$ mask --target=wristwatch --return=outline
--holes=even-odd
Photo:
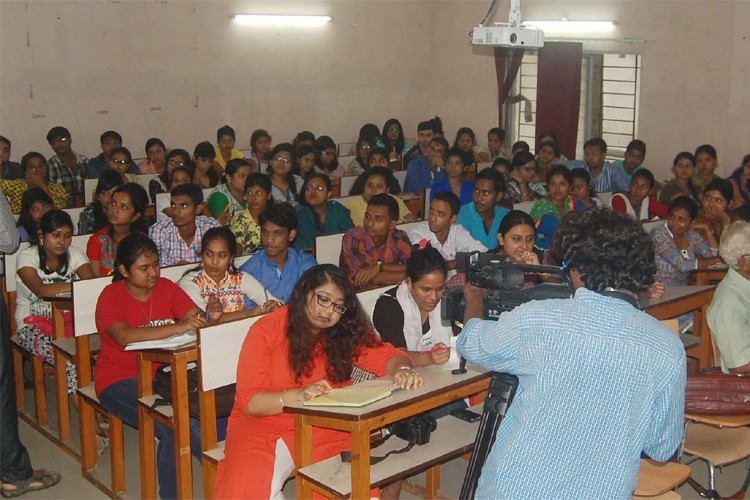
[[[383,269],[383,262],[381,261],[377,261],[376,266],[377,264],[378,270],[380,273]]]

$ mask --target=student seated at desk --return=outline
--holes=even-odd
[[[108,218],[111,205],[113,191],[118,187],[126,183],[118,172],[108,169],[102,172],[98,179],[94,194],[94,199],[80,213],[78,224],[78,235],[92,234],[100,230],[108,224]]]
[[[587,209],[597,209],[603,207],[603,202],[598,196],[592,185],[590,173],[584,169],[579,167],[571,170],[572,182],[570,189],[570,194]]]
[[[632,177],[629,193],[617,193],[613,195],[610,201],[610,206],[614,211],[625,213],[636,220],[641,221],[647,221],[656,218],[666,218],[669,209],[649,194],[653,189],[655,184],[655,180],[653,175],[648,169],[642,168],[635,172]]]
[[[271,159],[266,171],[270,177],[272,186],[271,194],[275,201],[281,203],[294,203],[301,189],[303,182],[302,178],[293,173],[296,162],[296,152],[291,144],[287,143],[281,143],[274,147],[271,153]]]
[[[22,157],[21,166],[24,178],[12,180],[0,180],[0,189],[2,193],[7,199],[13,213],[16,214],[20,213],[21,205],[21,199],[24,192],[31,188],[36,187],[42,189],[53,201],[55,208],[62,209],[69,207],[68,200],[69,196],[65,188],[61,185],[49,181],[48,174],[47,160],[39,153],[35,152],[30,152]]]
[[[192,175],[191,170],[185,167],[176,167],[172,172],[168,180],[168,192],[171,193],[176,186],[192,183]],[[170,219],[173,213],[171,206],[171,197],[161,197],[157,199],[155,206],[156,220],[159,221]]]
[[[536,181],[537,169],[536,161],[533,155],[525,150],[513,156],[512,164],[512,169],[510,176],[510,181],[506,184],[505,196],[514,204],[522,202],[533,201],[545,197],[547,194],[543,183]]]
[[[315,145],[316,151],[316,171],[327,175],[332,179],[336,179],[346,175],[346,169],[344,165],[339,163],[337,153],[336,145],[332,138],[328,136],[321,136],[316,139]]]
[[[696,148],[694,155],[697,167],[693,173],[692,180],[692,184],[698,192],[700,202],[707,185],[716,180],[721,179],[716,173],[718,166],[718,158],[716,149],[711,145],[705,144]]]
[[[38,241],[38,233],[39,223],[43,215],[52,209],[53,203],[49,195],[39,188],[31,188],[22,195],[21,210],[17,224],[16,224],[21,242],[29,242],[35,245]]]
[[[398,204],[389,194],[380,194],[372,197],[368,203],[363,226],[350,229],[343,237],[339,265],[353,285],[359,289],[375,285],[398,284],[405,276],[405,263],[411,253],[411,244],[406,233],[396,228],[398,213]]]
[[[193,158],[193,182],[203,189],[217,186],[220,179],[220,173],[214,168],[215,150],[209,141],[204,141],[195,146]],[[190,160],[188,157],[184,164],[189,165]],[[184,166],[179,164],[175,166]],[[169,167],[169,157],[168,162]]]
[[[354,227],[350,210],[337,201],[330,199],[332,195],[332,186],[330,178],[324,174],[318,173],[312,173],[305,179],[299,198],[299,203],[295,206],[298,222],[297,236],[295,240],[295,248],[302,250],[313,250],[316,236],[338,233]]]
[[[492,249],[497,247],[497,236],[498,228],[502,219],[510,210],[497,205],[502,201],[505,190],[505,183],[501,174],[496,169],[484,169],[478,173],[475,179],[473,198],[472,202],[462,206],[458,216],[457,223],[464,227],[474,238],[488,248]]]
[[[293,169],[293,173],[299,176],[304,180],[309,175],[315,171],[315,163],[316,151],[313,145],[303,144],[301,145],[295,145],[296,149],[297,164]]]
[[[109,162],[109,169],[115,171],[121,175],[123,182],[129,182],[138,183],[138,177],[134,174],[127,173],[132,161],[132,156],[130,152],[127,148],[120,146],[112,150]]]
[[[663,204],[668,205],[675,199],[681,196],[688,196],[697,201],[699,200],[698,193],[693,184],[692,179],[696,164],[693,154],[685,151],[677,154],[673,161],[672,171],[675,177],[671,180],[664,184],[659,195],[659,201]]]
[[[97,156],[89,160],[87,164],[87,179],[99,179],[102,173],[110,169],[110,161],[112,152],[114,149],[122,146],[123,140],[120,134],[112,130],[107,130],[100,137],[100,145],[102,152]],[[126,172],[133,174],[139,174],[137,165],[131,160]]]
[[[707,312],[707,322],[720,353],[722,370],[726,373],[737,373],[746,374],[750,373],[750,311],[750,223],[738,221],[729,225],[721,238],[720,254],[729,267],[727,274],[715,290],[712,301]]]
[[[261,230],[259,222],[260,215],[272,199],[272,187],[270,178],[266,174],[254,173],[246,178],[244,189],[246,201],[246,208],[242,211],[235,213],[229,228],[236,236],[238,243],[237,253],[242,255],[250,253],[261,245]]]
[[[464,180],[464,175],[468,167],[472,165],[470,155],[459,148],[452,148],[446,153],[445,168],[447,179],[433,183],[430,193],[430,201],[432,201],[437,193],[446,191],[451,192],[459,198],[462,205],[469,203],[473,200],[474,182],[470,180]]]
[[[179,167],[188,168],[191,172],[195,173],[193,164],[187,151],[180,149],[174,149],[169,152],[165,161],[166,165],[157,178],[150,180],[148,189],[150,198],[153,204],[156,202],[156,194],[168,192],[173,172]],[[202,150],[198,148],[210,149],[212,155],[213,151],[210,143],[200,143],[196,148],[196,154],[200,154]],[[195,176],[191,175],[191,179]]]
[[[101,340],[101,347],[94,372],[95,390],[102,407],[133,428],[138,428],[137,352],[124,350],[127,344],[140,341],[161,339],[189,331],[195,332],[206,325],[205,313],[191,301],[186,293],[170,280],[161,278],[157,246],[146,235],[134,233],[122,240],[118,249],[114,282],[103,289],[96,306],[96,324]],[[174,442],[174,432],[157,422],[153,425],[155,435],[159,440],[156,460],[160,498],[177,499]],[[192,454],[200,458],[200,422],[191,416],[189,420],[191,448]],[[212,307],[209,312],[209,324],[220,320],[223,310],[219,307]],[[154,374],[157,367],[154,363]]]
[[[621,169],[612,163],[606,161],[607,145],[603,139],[597,137],[587,140],[584,144],[584,160],[561,160],[561,163],[565,165],[568,169],[583,168],[587,170],[591,176],[593,186],[597,192],[605,192],[628,191],[631,182]]]
[[[533,206],[530,215],[534,220],[537,228],[536,235],[536,246],[542,250],[547,250],[559,223],[565,215],[571,212],[579,212],[585,210],[585,206],[570,195],[570,188],[573,180],[572,175],[568,169],[561,165],[557,165],[548,170],[546,180],[548,195],[536,201]]]
[[[234,149],[236,144],[236,138],[234,129],[228,125],[220,127],[217,131],[217,145],[215,149],[214,168],[219,172],[224,172],[229,161],[237,159],[244,159],[243,153],[238,150]]]
[[[257,280],[274,296],[283,302],[288,301],[293,288],[302,274],[311,267],[317,264],[315,258],[301,251],[290,247],[296,236],[297,226],[297,217],[294,209],[289,203],[273,203],[268,205],[258,218],[261,229],[261,242],[263,249],[242,265],[239,270],[249,274]]]
[[[344,195],[354,196],[363,193],[366,180],[367,180],[367,170],[376,167],[381,167],[387,170],[390,174],[387,180],[388,192],[393,195],[402,193],[401,185],[393,174],[392,164],[389,160],[388,154],[384,148],[376,147],[371,149],[368,158],[368,168],[361,174],[357,178],[351,188],[349,193],[341,193]]]
[[[406,179],[403,188],[404,193],[419,193],[431,187],[433,183],[446,180],[447,176],[444,170],[445,156],[446,152],[449,148],[448,142],[441,136],[431,138],[426,156],[420,156],[419,158],[412,160],[408,166]]]
[[[72,150],[73,141],[70,132],[65,127],[58,126],[51,128],[47,135],[47,140],[55,155],[48,159],[48,179],[52,182],[62,185],[68,193],[67,207],[73,207],[82,206],[82,200],[84,189],[84,181],[87,176],[87,168],[88,158]]]
[[[144,147],[147,158],[138,163],[138,173],[142,175],[151,174],[162,174],[166,169],[166,161],[165,156],[167,152],[167,148],[162,140],[158,138],[152,137],[147,140]]]
[[[233,159],[228,162],[224,170],[224,175],[218,185],[210,195],[207,201],[207,206],[212,216],[216,218],[223,225],[229,225],[234,214],[245,209],[246,205],[245,186],[247,177],[251,174],[251,165],[246,159]]]
[[[560,149],[558,144],[553,141],[545,141],[540,144],[537,155],[538,168],[536,174],[536,179],[538,182],[545,183],[547,182],[547,174],[554,164],[560,160]]]
[[[732,222],[741,219],[737,215],[732,212],[730,208],[733,197],[733,189],[731,183],[725,179],[717,178],[708,184],[702,194],[702,209],[699,213],[698,221],[704,221],[706,226],[696,227],[707,239],[712,236],[719,239],[724,229]]]
[[[356,155],[354,159],[352,159],[346,167],[346,176],[357,176],[361,174],[369,168],[369,162],[368,160],[370,151],[375,147],[375,144],[367,138],[361,138],[358,139],[356,146]]]
[[[173,213],[171,219],[158,222],[149,228],[149,235],[159,249],[160,264],[162,267],[200,261],[200,243],[205,232],[209,229],[220,225],[215,219],[201,215],[204,208],[202,190],[194,184],[184,184],[174,188],[171,194],[171,206]]]
[[[351,193],[352,196],[361,195],[361,197],[348,200],[347,204],[351,212],[351,216],[355,225],[363,225],[365,213],[369,201],[372,197],[378,194],[395,194],[391,189],[393,185],[392,181],[398,182],[393,176],[392,171],[385,167],[377,167],[373,166],[367,171],[360,175],[352,188]],[[394,196],[399,208],[399,222],[410,222],[416,219],[400,197]],[[362,190],[358,190],[360,185]]]
[[[283,484],[294,469],[295,441],[293,415],[282,412],[285,405],[305,401],[335,388],[350,385],[353,367],[357,366],[379,376],[392,375],[394,385],[408,389],[422,385],[422,378],[414,372],[412,362],[403,352],[377,338],[345,274],[333,265],[319,265],[305,272],[295,287],[288,305],[265,316],[250,328],[239,357],[237,377],[237,393],[226,440],[224,460],[219,463],[214,498],[280,498]],[[350,437],[348,433],[315,427],[312,431],[312,460],[319,461],[332,457],[349,448]]]
[[[10,161],[11,151],[11,141],[7,138],[0,135],[0,179],[9,180],[19,179],[23,177],[20,164],[16,162]]]
[[[42,297],[71,291],[71,282],[76,279],[88,279],[94,277],[89,261],[82,250],[71,246],[73,231],[73,224],[69,214],[60,210],[51,210],[42,217],[39,224],[40,238],[38,243],[23,250],[18,255],[16,265],[16,285],[17,289],[15,317],[18,328],[18,340],[25,349],[39,357],[47,364],[54,365],[52,345],[52,317],[51,302],[45,301]],[[69,394],[75,394],[77,387],[75,368],[68,361],[67,366],[67,385]],[[66,336],[72,336],[72,331],[66,331]]]

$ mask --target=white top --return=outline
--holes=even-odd
[[[255,278],[246,272],[241,272],[242,277],[239,287],[243,295],[257,304],[262,305],[269,300],[279,300],[269,292],[266,292],[264,286]],[[210,296],[214,294],[214,290],[203,290],[196,284],[195,279],[203,270],[195,270],[188,273],[179,280],[178,286],[184,290],[197,306],[205,311],[207,305],[206,296]],[[223,292],[230,295],[232,291],[225,289]],[[223,303],[230,297],[221,297]]]
[[[19,329],[24,325],[23,320],[30,315],[51,317],[51,303],[38,298],[23,282],[18,275],[18,270],[28,267],[34,268],[43,284],[71,282],[75,279],[77,270],[83,265],[90,263],[83,250],[73,246],[68,248],[69,261],[66,274],[61,275],[56,272],[51,274],[44,274],[40,269],[40,260],[37,246],[33,245],[19,252],[16,263],[16,284],[17,290],[15,318]]]
[[[425,221],[418,224],[411,226],[406,232],[412,244],[416,244],[423,239],[428,239],[432,247],[437,249],[446,260],[455,260],[456,252],[471,252],[475,251],[486,252],[488,249],[483,244],[472,237],[468,230],[458,224],[452,224],[449,231],[445,244],[441,244],[434,233],[429,230],[429,222]]]

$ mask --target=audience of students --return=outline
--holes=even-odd
[[[472,159],[470,154],[458,148],[452,148],[446,153],[444,169],[447,177],[444,181],[437,181],[433,183],[430,193],[430,200],[434,199],[435,195],[440,192],[451,192],[459,197],[461,204],[466,204],[471,202],[473,198],[474,182],[470,180],[465,180],[464,177],[468,167],[472,165]]]
[[[229,225],[235,212],[244,210],[246,205],[245,187],[247,178],[251,173],[251,164],[243,158],[229,160],[225,165],[224,174],[221,181],[209,196],[207,202],[207,206],[210,213],[215,218],[223,225]]]
[[[115,148],[110,152],[109,169],[119,173],[124,183],[129,182],[138,182],[138,177],[134,174],[127,173],[132,163],[132,156],[130,152],[127,148],[121,146]]]
[[[259,222],[261,229],[261,250],[241,266],[240,270],[249,274],[259,281],[268,292],[283,302],[287,302],[291,295],[293,287],[304,272],[317,264],[315,258],[301,251],[291,248],[297,232],[297,218],[294,208],[288,203],[269,204],[259,217]]]
[[[350,210],[352,219],[355,225],[363,225],[365,213],[369,201],[372,197],[378,194],[398,194],[393,191],[393,186],[398,187],[398,182],[393,176],[392,171],[384,167],[371,167],[369,170],[360,175],[353,185],[350,193],[352,196],[361,195],[361,198],[356,198],[349,201],[348,206]],[[416,219],[400,197],[394,197],[399,207],[399,222],[410,222]]]
[[[720,238],[723,230],[732,222],[740,218],[729,209],[732,201],[734,192],[731,183],[725,179],[717,178],[706,185],[702,193],[702,209],[699,213],[698,221],[703,221],[708,224],[703,228],[698,228],[699,231],[703,231],[705,237],[710,241],[710,237]]]
[[[228,125],[220,127],[217,131],[217,145],[215,148],[215,157],[214,159],[215,165],[220,172],[224,171],[229,161],[237,159],[243,159],[244,157],[243,153],[235,149],[236,137],[234,129]]]
[[[110,130],[104,132],[100,137],[100,145],[102,153],[89,160],[87,166],[87,179],[98,179],[102,173],[110,168],[110,160],[112,151],[116,148],[121,147],[123,141],[121,135],[115,131]],[[130,174],[139,174],[137,165],[131,160],[126,172]]]
[[[487,141],[490,160],[494,161],[496,159],[503,158],[509,161],[512,155],[505,145],[505,141],[506,135],[504,130],[497,127],[493,127],[488,132],[488,139]]]
[[[57,126],[50,129],[47,135],[47,141],[55,154],[48,161],[48,177],[51,182],[62,185],[68,193],[68,200],[66,206],[77,206],[78,198],[83,198],[84,192],[84,181],[87,177],[87,168],[88,158],[72,150],[72,138],[70,132],[65,127]]]
[[[397,118],[389,118],[384,125],[379,139],[376,143],[376,146],[382,148],[386,151],[388,162],[393,165],[393,168],[399,170],[406,168],[402,160],[404,154],[408,153],[409,148],[406,142],[401,123]]]
[[[339,178],[347,174],[345,166],[338,161],[337,146],[331,137],[323,135],[318,137],[315,142],[316,154],[316,171],[324,173],[333,179]]]
[[[114,190],[125,183],[120,173],[109,169],[103,171],[99,177],[94,193],[94,199],[81,212],[79,216],[78,227],[78,234],[93,234],[106,226],[109,222],[108,218],[112,200],[112,195]]]
[[[203,235],[209,229],[220,225],[216,219],[201,215],[205,206],[203,202],[203,194],[200,188],[194,184],[185,184],[175,187],[171,193],[171,207],[173,211],[171,219],[157,222],[149,228],[149,236],[156,244],[159,256],[159,262],[162,267],[200,261],[200,246]]]
[[[672,171],[675,177],[663,185],[659,197],[659,201],[663,204],[668,205],[674,200],[683,196],[687,196],[699,201],[698,193],[693,184],[692,178],[695,170],[695,157],[691,152],[682,151],[674,157]]]
[[[281,143],[274,147],[270,156],[270,163],[266,170],[271,179],[272,189],[272,197],[277,202],[284,202],[291,203],[295,201],[304,181],[301,177],[293,173],[296,160],[296,153],[292,145],[288,143]]]
[[[427,156],[428,149],[431,141],[435,134],[435,124],[434,120],[428,120],[426,121],[419,122],[417,129],[417,136],[418,142],[404,154],[403,159],[402,168],[407,169],[411,162],[423,156]]]
[[[547,193],[542,183],[536,181],[536,171],[537,167],[536,160],[530,152],[524,151],[520,151],[514,155],[511,163],[512,167],[510,174],[510,181],[507,182],[505,196],[510,202],[514,204],[523,202],[532,201],[545,197]]]
[[[147,158],[138,163],[138,172],[143,175],[148,174],[162,174],[165,170],[166,166],[166,162],[165,158],[167,153],[167,148],[162,140],[154,137],[147,140],[144,148]]]
[[[618,212],[625,213],[636,220],[641,221],[647,221],[656,218],[663,218],[667,216],[668,210],[667,206],[659,202],[655,197],[650,195],[655,185],[655,180],[653,174],[645,168],[641,168],[632,175],[632,179],[630,183],[630,189],[628,193],[617,193],[613,195],[610,201],[610,205],[613,210]]]
[[[36,152],[30,152],[22,157],[21,164],[23,179],[7,180],[0,180],[0,188],[7,199],[14,214],[19,213],[21,208],[21,200],[24,192],[31,188],[38,188],[44,191],[53,201],[54,207],[59,209],[68,208],[70,199],[68,192],[62,185],[50,181],[48,175],[48,167],[47,162],[41,154]]]
[[[355,227],[346,232],[343,238],[339,266],[355,288],[360,289],[376,285],[396,284],[405,278],[405,263],[411,253],[411,245],[406,233],[396,228],[399,215],[398,205],[394,198],[384,193],[371,197],[368,202],[363,225]]]
[[[634,139],[628,143],[623,159],[614,161],[613,164],[619,168],[621,172],[628,180],[632,180],[632,175],[640,168],[644,168],[642,167],[646,154],[646,145],[642,140]]]
[[[38,234],[39,224],[42,216],[53,208],[53,204],[52,200],[46,192],[39,188],[31,188],[23,193],[22,197],[20,214],[16,226],[18,230],[20,241],[25,242],[27,241],[33,244],[37,243],[39,238]]]
[[[246,206],[244,210],[235,213],[230,224],[230,230],[236,235],[238,246],[237,252],[241,254],[247,254],[259,247],[261,243],[261,230],[259,220],[260,215],[265,209],[269,202],[273,203],[271,194],[272,188],[270,179],[266,174],[252,173],[245,181],[245,192]]]
[[[303,250],[313,250],[316,236],[337,233],[346,231],[354,226],[350,210],[337,201],[330,199],[332,195],[332,184],[330,178],[324,174],[314,173],[308,176],[304,182],[299,198],[299,203],[295,207],[298,222],[297,235],[295,242],[295,248]]]
[[[721,236],[720,255],[729,267],[727,274],[716,289],[707,312],[707,321],[720,355],[722,369],[725,373],[750,374],[750,338],[747,334],[750,330],[750,222],[732,222]]]
[[[273,154],[271,151],[271,136],[266,130],[258,129],[252,132],[250,139],[251,153],[249,159],[253,161],[257,167],[258,171],[263,172],[267,167]]]
[[[181,166],[186,167],[192,167],[193,171],[193,183],[204,189],[216,187],[220,179],[220,175],[214,167],[215,155],[215,148],[207,140],[196,145],[193,157],[193,162],[192,164],[188,155],[181,159],[174,155],[176,151],[187,153],[182,150],[173,150],[167,156],[167,169],[173,172],[173,169]]]
[[[705,188],[713,181],[719,178],[716,174],[716,170],[718,167],[718,159],[716,149],[712,146],[708,144],[704,144],[697,148],[694,154],[697,166],[693,174],[692,181],[695,188],[701,198]]]
[[[12,146],[11,141],[7,138],[3,136],[0,136],[0,180],[11,180],[23,178],[23,174],[19,163],[10,161]]]
[[[445,156],[449,146],[446,140],[442,136],[438,136],[431,139],[426,155],[411,161],[408,167],[403,189],[404,193],[419,193],[424,190],[431,187],[433,183],[448,180],[444,170]]]
[[[536,159],[537,159],[538,167],[536,174],[536,178],[537,182],[546,182],[548,171],[552,168],[553,164],[560,160],[560,150],[558,144],[553,141],[545,141],[540,144]]]
[[[296,149],[297,163],[293,171],[296,175],[300,176],[303,180],[309,175],[315,171],[315,165],[316,151],[313,145],[303,144],[299,146],[295,145]]]
[[[594,189],[591,181],[591,177],[588,171],[579,167],[571,170],[572,182],[570,192],[574,198],[578,201],[587,209],[600,208],[604,205]]]
[[[606,161],[607,145],[603,139],[599,138],[593,138],[588,140],[584,144],[584,160],[575,160],[561,161],[564,165],[570,169],[581,167],[589,171],[592,179],[592,183],[596,191],[600,193],[607,192],[628,191],[630,188],[630,181],[623,170],[611,163]]]
[[[537,200],[532,207],[530,214],[534,221],[537,228],[536,235],[536,246],[544,251],[548,249],[558,225],[567,213],[585,211],[585,206],[570,195],[570,188],[573,180],[572,175],[568,169],[561,165],[557,165],[548,170],[546,180],[548,196]]]
[[[507,214],[509,210],[498,205],[503,198],[506,189],[505,182],[500,173],[493,169],[484,169],[478,173],[475,179],[473,198],[472,202],[462,206],[459,213],[457,223],[469,231],[473,238],[489,249],[497,248],[497,241],[496,237],[501,220]]]
[[[470,127],[463,127],[458,129],[455,140],[454,141],[453,148],[457,148],[466,153],[471,160],[471,164],[476,164],[490,161],[489,149],[478,146],[474,132]]]

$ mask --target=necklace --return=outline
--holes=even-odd
[[[138,308],[142,313],[147,321],[146,326],[150,325],[152,316],[153,306],[153,294],[150,295],[148,300],[149,302],[149,313],[147,314],[140,304],[140,301],[130,294],[132,298],[133,297],[136,304]]]

